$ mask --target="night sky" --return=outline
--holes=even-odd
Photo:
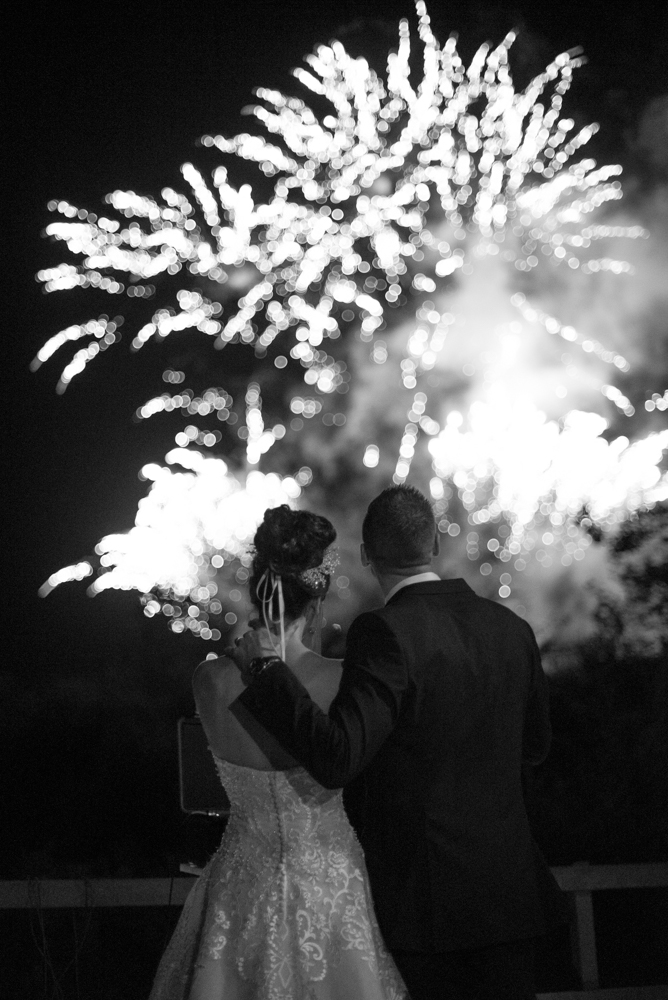
[[[126,340],[95,363],[60,397],[53,391],[66,354],[58,355],[33,375],[27,368],[38,347],[62,326],[93,315],[84,291],[44,295],[33,277],[37,270],[68,257],[62,246],[53,249],[40,234],[49,219],[47,200],[59,197],[100,213],[104,194],[118,187],[157,196],[165,184],[182,189],[179,164],[202,156],[195,142],[205,132],[232,134],[253,126],[240,112],[259,84],[301,94],[289,71],[316,45],[337,37],[383,72],[385,53],[396,44],[399,17],[407,16],[416,27],[411,2],[270,3],[247,0],[243,3],[163,5],[79,5],[79,9],[51,6],[25,8],[21,29],[14,32],[10,79],[9,170],[10,240],[5,243],[4,362],[10,371],[5,384],[11,395],[9,440],[13,462],[8,482],[12,494],[5,519],[9,561],[5,596],[13,656],[3,680],[12,692],[44,677],[101,676],[122,680],[124,669],[149,669],[182,679],[184,693],[178,711],[188,711],[189,672],[207,650],[202,642],[170,636],[164,626],[142,617],[136,595],[107,594],[90,601],[81,585],[66,585],[41,602],[36,590],[51,572],[88,554],[102,534],[129,528],[146,485],[137,480],[137,470],[145,461],[161,459],[150,426],[132,423],[132,411],[155,389],[156,369],[150,357],[130,356]],[[578,72],[566,106],[583,122],[597,120],[603,124],[594,153],[601,162],[623,162],[629,190],[653,182],[639,146],[640,123],[650,100],[668,91],[663,4],[647,2],[623,5],[600,1],[487,5],[460,1],[430,5],[434,31],[441,41],[457,30],[462,54],[468,59],[483,40],[500,41],[510,27],[519,27],[516,79],[524,83],[559,52],[581,44],[590,62]],[[23,712],[21,698],[8,702]]]

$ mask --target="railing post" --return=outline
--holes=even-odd
[[[593,990],[599,988],[599,978],[596,949],[592,895],[591,891],[575,891],[573,895],[575,911],[575,921],[570,930],[573,957],[581,979],[583,990]]]

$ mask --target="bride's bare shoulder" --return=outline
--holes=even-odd
[[[198,664],[193,674],[192,684],[194,691],[219,691],[227,686],[238,672],[237,667],[231,659],[225,656],[221,656],[213,658],[208,658]]]

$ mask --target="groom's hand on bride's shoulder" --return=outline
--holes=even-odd
[[[280,659],[276,654],[274,642],[267,628],[260,628],[257,620],[249,622],[252,627],[241,636],[236,638],[233,646],[225,647],[224,654],[234,661],[240,671],[243,682],[247,685],[255,678],[265,664],[258,664],[257,660]]]

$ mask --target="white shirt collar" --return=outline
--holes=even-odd
[[[405,578],[395,585],[388,593],[385,598],[385,605],[400,590],[407,586],[415,583],[431,581],[440,581],[441,578],[434,571],[428,571]]]

